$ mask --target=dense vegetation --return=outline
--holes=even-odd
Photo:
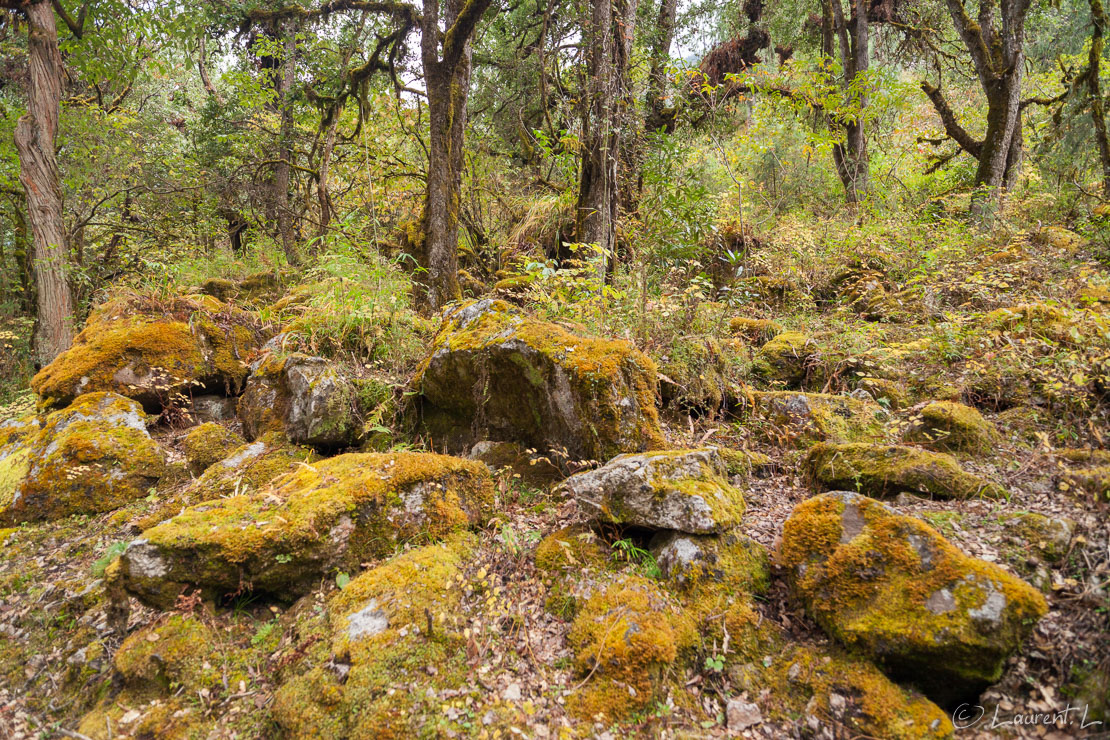
[[[708,737],[742,729],[766,737],[947,737],[958,701],[1018,713],[1080,705],[1107,722],[1110,669],[1107,506],[1110,502],[1110,54],[1102,0],[807,0],[731,2],[504,0],[199,0],[185,4],[117,0],[0,0],[0,528],[0,735],[95,737],[589,736],[605,731]]]

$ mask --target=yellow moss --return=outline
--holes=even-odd
[[[884,422],[887,413],[876,404],[845,396],[787,391],[777,392],[757,392],[750,395],[755,404],[750,410],[751,414],[772,424],[770,428],[761,430],[761,435],[777,443],[788,440],[796,444],[810,444],[817,441],[828,441],[837,443],[882,441],[887,438]]]
[[[906,441],[919,443],[932,448],[951,451],[982,454],[991,451],[1000,438],[995,426],[984,419],[978,410],[958,403],[947,401],[936,401],[925,406],[913,420],[904,437]]]
[[[797,506],[784,526],[779,555],[780,564],[791,573],[792,585],[813,617],[835,640],[886,663],[889,670],[944,698],[973,685],[984,686],[998,679],[1004,658],[1017,647],[1036,621],[1047,612],[1047,604],[1039,592],[997,566],[965,556],[928,525],[916,519],[898,515],[879,502],[860,496],[828,495],[815,497]],[[985,608],[995,592],[1005,600],[996,621],[982,628],[971,612]]]
[[[895,381],[874,377],[863,377],[857,382],[857,387],[868,392],[877,402],[885,398],[891,409],[900,409],[909,403],[908,395],[904,387]]]
[[[153,624],[130,635],[121,645],[114,655],[113,664],[125,683],[132,689],[176,690],[179,686],[192,693],[198,689],[215,686],[221,682],[220,662],[215,656],[215,640],[210,630],[196,616],[175,614],[165,616]]]
[[[997,484],[964,471],[951,455],[898,445],[881,445],[861,443],[843,444],[820,443],[812,447],[803,460],[803,469],[811,482],[823,490],[852,490],[876,497],[892,497],[900,493],[923,494],[940,498],[1003,497],[1006,491]]]
[[[535,569],[546,574],[556,574],[566,569],[578,570],[588,565],[597,565],[603,561],[604,555],[597,543],[597,536],[589,529],[579,526],[571,526],[559,530],[545,537],[537,547],[534,555]]]
[[[729,322],[730,333],[742,336],[754,342],[766,342],[782,332],[782,328],[777,322],[767,319],[755,319],[743,317],[733,317]]]
[[[574,651],[576,668],[581,675],[593,674],[586,686],[568,700],[568,709],[579,718],[592,718],[599,714],[611,721],[620,720],[648,705],[658,697],[665,674],[681,655],[693,647],[698,636],[693,621],[654,583],[638,576],[625,575],[587,600],[575,620],[568,635],[568,642]],[[630,696],[629,687],[635,690],[635,696]]]
[[[235,448],[243,444],[241,437],[225,427],[209,422],[193,428],[181,441],[186,460],[191,472],[198,475],[215,463],[228,457]]]
[[[1029,303],[998,309],[987,314],[982,322],[989,329],[1040,338],[1063,344],[1080,345],[1097,329],[1091,322],[1091,317],[1097,315],[1090,312],[1075,312],[1047,303]]]
[[[724,461],[729,476],[740,476],[746,478],[753,476],[762,476],[771,472],[774,467],[774,461],[766,454],[750,450],[739,450],[727,448],[718,448],[718,452]]]
[[[117,395],[102,392],[85,394],[67,408],[50,414],[44,419],[42,429],[19,450],[0,460],[0,522],[50,520],[76,513],[94,513],[111,510],[147,493],[165,470],[164,454],[144,430],[144,414],[137,403]]]
[[[789,331],[777,335],[761,347],[753,360],[752,371],[767,380],[780,382],[790,386],[796,386],[805,379],[807,372],[807,364],[810,358],[816,351],[816,345],[807,335],[796,331]]]
[[[476,413],[503,434],[512,434],[516,440],[546,450],[553,441],[567,447],[573,456],[605,461],[619,453],[661,448],[664,442],[655,405],[658,370],[653,362],[627,342],[574,335],[557,325],[521,317],[502,301],[490,301],[485,309],[472,316],[468,312],[487,303],[467,304],[449,316],[434,342],[432,354],[418,370],[412,385],[425,396],[425,406],[437,407],[465,429],[470,429]],[[428,375],[431,362],[445,351],[458,354],[457,363],[467,363],[471,355],[478,355],[477,364],[500,384],[481,398],[481,412],[469,386],[447,387]],[[561,419],[550,418],[548,390],[557,383],[568,390],[574,418],[582,428],[558,440],[548,439]],[[525,352],[514,346],[501,352],[497,348],[509,342],[529,348]],[[469,324],[462,325],[459,315],[469,316]]]
[[[170,562],[170,570],[152,583],[129,570],[129,588],[153,603],[164,603],[190,583],[219,595],[248,587],[283,596],[310,590],[325,570],[356,570],[360,562],[391,553],[398,543],[435,541],[467,525],[486,522],[491,512],[494,488],[487,467],[477,462],[428,453],[345,454],[296,468],[259,493],[229,497],[185,509],[181,514],[143,533],[143,538]]]
[[[536,282],[537,276],[534,274],[523,274],[506,277],[497,281],[492,288],[496,291],[500,291],[512,294],[522,292]]]
[[[1059,490],[1073,493],[1082,492],[1087,494],[1095,500],[1102,502],[1110,502],[1110,466],[1095,467],[1065,471],[1058,476],[1056,485]]]
[[[141,400],[149,406],[163,405],[176,392],[188,390],[196,383],[207,385],[222,383],[231,391],[239,390],[248,372],[244,355],[257,346],[257,320],[243,312],[236,312],[207,295],[198,300],[178,299],[163,305],[150,299],[132,298],[111,301],[95,309],[72,346],[32,378],[32,387],[48,405],[65,405],[79,394],[94,391],[112,391]]]

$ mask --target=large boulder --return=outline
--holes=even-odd
[[[493,501],[493,484],[487,467],[481,463],[423,452],[389,454],[346,454],[298,467],[260,492],[218,499],[187,508],[177,516],[146,531],[122,554],[120,568],[123,587],[146,602],[166,608],[189,587],[214,597],[251,589],[289,600],[312,589],[322,577],[337,571],[355,572],[363,561],[387,555],[400,543],[441,538],[454,530],[486,521]]]
[[[351,445],[356,441],[361,430],[357,387],[335,365],[322,358],[296,353],[285,355],[268,353],[251,365],[252,371],[238,405],[238,411],[246,436],[252,440],[268,431],[282,431],[295,443],[331,448]]]
[[[559,326],[518,315],[505,302],[486,299],[453,309],[446,316],[430,355],[413,378],[424,426],[436,444],[461,450],[482,439],[522,442],[546,454],[553,449],[574,459],[606,460],[619,453],[658,448],[664,444],[655,404],[658,381],[655,364],[627,342],[576,336]]]
[[[811,448],[802,463],[806,475],[819,490],[855,490],[866,495],[879,498],[892,497],[902,493],[940,498],[1003,497],[1006,491],[998,484],[967,472],[949,455],[906,446],[859,443],[845,444],[820,443]]]
[[[166,470],[164,454],[147,432],[145,414],[137,402],[113,393],[98,392],[82,395],[67,408],[49,414],[40,422],[36,420],[10,426],[0,441],[0,523],[14,524],[24,521],[50,520],[78,513],[96,513],[117,508],[136,498],[145,496]]]
[[[956,452],[981,454],[989,452],[1000,440],[1000,435],[994,425],[984,419],[978,410],[959,403],[948,401],[935,401],[924,406],[911,420],[911,424],[904,436],[904,440],[940,450]]]
[[[188,469],[194,475],[200,475],[214,464],[228,457],[234,449],[243,444],[244,440],[232,430],[213,422],[206,422],[191,429],[182,439],[182,446]]]
[[[1003,661],[1018,648],[1048,607],[1039,592],[998,566],[964,555],[928,525],[912,517],[900,515],[881,502],[849,492],[834,492],[817,496],[797,506],[784,525],[779,556],[781,565],[789,571],[792,590],[820,626],[835,640],[870,657],[893,677],[913,683],[941,705],[972,698],[1001,676]]]
[[[561,485],[595,521],[663,530],[675,530],[692,534],[720,533],[739,525],[746,506],[742,493],[728,482],[726,462],[716,448],[704,448],[619,455],[600,468],[571,476]]]
[[[261,325],[253,315],[230,307],[210,297],[180,298],[163,301],[136,296],[107,302],[92,312],[83,331],[77,335],[71,348],[62,353],[32,378],[32,389],[50,405],[63,407],[80,394],[97,391],[111,391],[140,401],[147,409],[159,409],[187,392],[203,393],[205,389],[227,395],[239,393],[248,374],[247,356],[259,347]]]
[[[787,440],[805,445],[823,441],[839,443],[883,441],[886,437],[885,422],[889,415],[882,407],[872,401],[828,394],[783,391],[779,392],[752,392],[734,412],[747,420],[749,425],[757,426],[761,436],[777,441]]]

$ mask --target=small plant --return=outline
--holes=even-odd
[[[724,667],[724,657],[719,655],[715,655],[711,656],[707,656],[704,663],[705,669],[712,672],[718,673],[722,671]]]
[[[345,572],[341,572],[336,575],[335,579],[336,585],[341,590],[347,587],[350,582],[350,576]]]
[[[630,538],[624,538],[613,543],[613,558],[620,561],[635,564],[645,577],[655,579],[661,577],[662,573],[653,555],[648,551],[638,546]]]
[[[271,620],[260,625],[251,639],[251,645],[256,647],[266,642],[273,633],[277,626],[276,620]]]
[[[108,547],[103,556],[96,560],[91,567],[91,572],[94,578],[101,578],[110,564],[126,550],[127,544],[123,542],[117,542]]]

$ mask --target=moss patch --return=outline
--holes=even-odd
[[[940,450],[977,454],[984,454],[992,450],[1000,439],[997,429],[975,409],[962,404],[949,401],[937,401],[928,404],[911,418],[910,426],[904,436],[904,440]]]
[[[191,473],[198,476],[215,463],[226,458],[237,447],[244,443],[241,437],[225,427],[209,421],[194,428],[182,439],[182,445],[188,467]]]
[[[997,484],[964,471],[952,456],[898,445],[848,444],[821,443],[810,449],[803,462],[803,470],[811,482],[820,490],[851,490],[878,498],[891,497],[904,493],[942,498],[1003,497],[1006,491]]]

